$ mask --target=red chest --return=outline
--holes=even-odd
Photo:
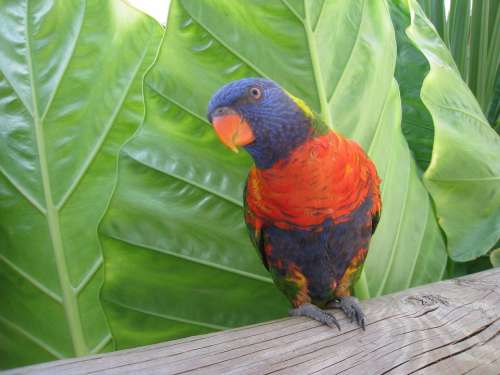
[[[250,170],[247,186],[246,202],[248,207],[247,218],[256,228],[267,222],[284,229],[293,228],[309,229],[322,224],[329,217],[335,222],[349,221],[349,214],[353,211],[364,201],[368,194],[374,194],[376,198],[374,202],[373,213],[379,208],[378,195],[379,180],[373,164],[357,144],[332,132],[325,135],[311,139],[296,149],[287,160],[278,162],[269,169],[261,170],[254,167]]]

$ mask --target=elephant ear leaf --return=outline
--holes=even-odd
[[[102,282],[102,257],[97,235],[97,224],[104,210],[113,185],[117,150],[139,125],[143,111],[142,77],[147,67],[151,64],[161,36],[161,27],[152,20],[120,1],[50,1],[2,0],[0,15],[0,297],[0,367],[19,366],[37,362],[93,353],[112,348],[111,338],[99,300],[99,289]]]
[[[420,92],[421,100],[431,115],[434,135],[430,164],[424,173],[423,180],[434,202],[439,222],[446,235],[448,252],[451,258],[456,261],[469,261],[487,253],[500,238],[500,138],[488,123],[478,103],[461,77],[451,55],[436,31],[415,0],[409,0],[407,4],[409,23],[406,32],[408,38],[426,59],[429,65],[429,70],[423,81]]]

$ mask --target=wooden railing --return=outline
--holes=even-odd
[[[368,321],[367,330],[363,331],[345,319],[342,313],[337,313],[343,331],[329,328],[306,318],[289,318],[202,336],[198,336],[132,349],[92,356],[51,362],[7,371],[5,374],[179,374],[327,374],[406,374],[421,373],[444,374],[500,374],[500,268],[420,287],[362,302]]]

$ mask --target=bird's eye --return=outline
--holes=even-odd
[[[262,94],[260,89],[256,87],[251,87],[249,91],[251,96],[255,99],[260,99]]]

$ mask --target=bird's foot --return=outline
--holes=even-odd
[[[336,318],[330,313],[321,309],[314,305],[309,303],[305,303],[296,308],[290,309],[289,312],[289,316],[304,316],[320,322],[332,328],[335,326],[340,330],[340,326]]]
[[[338,308],[342,310],[350,320],[352,323],[354,319],[362,329],[365,330],[366,317],[361,308],[357,299],[357,298],[350,296],[345,296],[343,297],[337,297],[333,300],[327,304],[327,308]]]

